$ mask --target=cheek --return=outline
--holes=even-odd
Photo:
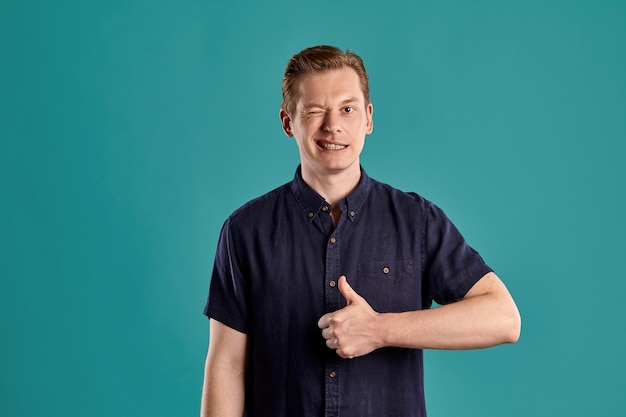
[[[368,133],[369,127],[367,119],[363,120],[364,119],[360,119],[358,120],[352,121],[347,125],[350,131],[350,132],[354,132],[354,134],[359,134],[359,135]]]
[[[298,127],[298,131],[306,135],[316,131],[319,127],[321,123],[320,122],[319,120],[312,118],[308,118],[304,119],[305,118],[301,119],[297,126]]]

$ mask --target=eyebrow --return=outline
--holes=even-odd
[[[345,100],[341,103],[343,105],[357,102],[357,103],[361,101],[356,97],[352,97]]]

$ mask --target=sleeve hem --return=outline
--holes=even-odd
[[[213,319],[229,327],[242,333],[248,334],[247,327],[241,320],[235,319],[229,315],[220,311],[216,309],[211,308],[207,308],[204,313],[209,319]]]
[[[462,282],[459,286],[457,290],[457,301],[465,297],[465,296],[474,285],[488,273],[493,271],[490,267],[483,263],[481,263],[471,267],[462,272],[467,275],[468,278]]]

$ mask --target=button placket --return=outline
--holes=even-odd
[[[328,229],[326,249],[325,280],[325,311],[330,312],[335,311],[341,308],[343,298],[337,287],[337,279],[340,274],[340,265],[341,253],[340,236],[341,226],[338,228],[332,228]],[[326,394],[325,417],[336,417],[339,415],[340,381],[340,376],[342,367],[341,360],[334,351],[329,351],[326,357],[325,364],[325,390]],[[328,215],[321,216],[332,222],[329,207],[328,210]]]

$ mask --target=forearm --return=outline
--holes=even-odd
[[[427,310],[398,313],[389,313],[381,314],[378,323],[381,337],[380,342],[381,346],[390,346],[425,349],[478,349],[505,343],[514,343],[519,338],[520,321],[519,314],[513,300],[508,295],[494,294],[486,294],[473,297],[465,298],[455,303]]]
[[[207,363],[202,395],[201,410],[201,417],[242,417],[244,408],[245,393],[244,384],[244,376],[242,372],[234,369],[216,364]]]

